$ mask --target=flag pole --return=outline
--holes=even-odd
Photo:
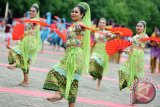
[[[9,3],[7,1],[6,5],[5,14],[4,18],[6,19],[8,15],[8,13]]]

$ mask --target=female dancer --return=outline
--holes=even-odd
[[[57,35],[59,34],[56,34],[55,36],[56,46],[57,44],[57,49],[59,52],[60,48],[62,39]],[[57,20],[56,23],[57,28],[61,31],[63,26],[62,19],[58,17],[55,19]]]
[[[50,34],[50,29],[46,27],[42,27],[41,34],[40,32],[41,36],[42,44],[41,52],[43,52],[44,44],[45,39],[48,38],[49,32]],[[46,22],[49,26],[51,23],[51,14],[52,13],[48,12],[46,14]]]
[[[114,53],[114,54],[109,56],[109,59],[111,62],[119,64],[120,63],[121,53],[122,52],[118,52]],[[124,38],[120,35],[123,35],[119,32],[117,32],[115,33],[116,37],[113,39],[122,39]]]
[[[156,62],[157,64],[157,57],[159,61],[158,68],[160,73],[160,44],[157,43],[153,41],[151,43],[151,49],[150,53],[151,57],[150,62],[151,73],[154,73],[156,69],[156,64],[157,66]],[[155,37],[160,38],[160,32],[158,28],[155,28],[155,30],[153,34],[152,33],[152,37]]]
[[[90,74],[93,78],[94,79],[98,79],[97,89],[99,89],[101,81],[103,75],[103,71],[106,71],[106,69],[108,65],[108,55],[106,53],[105,48],[105,44],[108,39],[111,38],[112,34],[113,33],[108,32],[110,31],[105,30],[106,26],[106,19],[102,18],[101,18],[98,24],[98,26],[99,30],[95,32],[95,45],[93,49],[93,51],[91,55],[90,64]]]
[[[28,77],[30,61],[34,61],[38,51],[40,48],[40,43],[39,26],[34,24],[29,23],[25,25],[24,38],[14,47],[10,49],[8,59],[10,65],[6,66],[10,69],[18,68],[22,69],[24,77],[24,79],[19,85],[23,86],[27,86],[28,84]],[[33,4],[30,9],[30,18],[34,20],[38,20],[39,18],[39,6],[37,4]]]
[[[69,103],[69,107],[74,107],[74,105],[76,98],[78,90],[78,87],[79,79],[81,75],[82,71],[87,71],[89,67],[90,44],[90,31],[87,30],[85,31],[78,25],[83,24],[90,27],[91,23],[90,14],[90,9],[88,4],[84,2],[82,2],[75,6],[71,13],[71,17],[74,22],[68,29],[67,34],[66,49],[65,54],[62,58],[59,63],[54,66],[49,72],[48,74],[43,88],[46,89],[56,91],[54,95],[50,98],[47,98],[47,100],[55,102],[54,101],[62,100],[60,99],[65,98],[67,99]]]
[[[139,78],[142,78],[144,75],[144,51],[145,43],[140,41],[140,39],[148,37],[146,33],[145,34],[146,30],[146,22],[144,21],[139,21],[136,26],[136,30],[137,34],[133,37],[132,38],[132,44],[131,48],[129,52],[125,51],[125,52],[129,54],[128,60],[123,64],[120,67],[119,72],[118,70],[119,74],[119,86],[120,90],[121,90],[126,87],[130,87],[134,81],[135,80]]]
[[[13,22],[13,18],[11,10],[8,11],[8,16],[6,21],[5,34],[6,34],[5,37],[6,35],[5,40],[6,44],[9,43],[10,39],[10,33],[12,26]],[[7,47],[9,47],[8,45]]]

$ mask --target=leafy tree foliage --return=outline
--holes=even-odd
[[[70,21],[70,13],[73,7],[79,3],[80,1],[87,2],[90,6],[92,15],[92,19],[96,18],[98,19],[102,17],[105,17],[107,20],[112,19],[118,24],[122,24],[126,26],[127,27],[132,28],[134,31],[136,23],[140,20],[145,20],[147,23],[147,33],[150,34],[151,34],[155,26],[160,27],[160,5],[159,0],[5,0],[0,0],[0,16],[3,17],[4,17],[5,8],[6,4],[7,1],[9,2],[9,7],[13,12],[14,17],[23,17],[24,13],[29,10],[30,6],[34,3],[38,3],[40,7],[40,12],[42,17],[46,12],[50,11],[53,15],[56,15],[60,17],[64,17],[67,18],[68,21]]]

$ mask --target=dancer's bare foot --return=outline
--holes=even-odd
[[[28,86],[29,82],[28,84],[28,81],[23,81],[18,85],[24,87]]]
[[[55,102],[63,99],[62,98],[62,97],[59,92],[57,92],[51,97],[46,99],[51,102]]]
[[[102,80],[98,79],[97,88],[97,90],[100,90],[100,87],[101,81]]]
[[[61,100],[62,100],[62,98],[50,97],[52,98],[47,98],[47,100],[51,102],[55,102]]]
[[[16,68],[16,64],[11,64],[13,65],[8,65],[7,68],[12,70]]]
[[[129,104],[129,106],[134,106],[134,104]]]
[[[97,85],[96,90],[100,90],[100,86],[98,86]]]
[[[57,51],[60,51],[60,46],[58,46]]]
[[[53,46],[53,50],[55,50],[55,46]]]

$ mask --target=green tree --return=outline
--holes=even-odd
[[[129,26],[133,28],[134,30],[134,27],[139,20],[145,20],[147,23],[147,34],[148,32],[150,36],[150,33],[151,35],[152,29],[155,25],[153,25],[160,21],[159,19],[157,19],[159,15],[158,12],[159,14],[159,12],[156,5],[151,1],[149,0],[128,0],[127,5],[128,3],[129,10],[131,14],[131,17],[129,21]],[[156,17],[156,21],[155,19]]]
[[[138,21],[141,20],[145,20],[147,23],[147,33],[150,35],[152,32],[155,26],[156,26],[160,27],[160,5],[159,0],[2,0],[0,2],[0,16],[3,17],[4,17],[5,8],[7,1],[9,2],[9,7],[13,12],[14,17],[23,17],[23,14],[27,11],[29,10],[30,6],[34,3],[38,3],[40,7],[40,15],[42,16],[47,12],[49,11],[50,12],[54,15],[56,15],[60,17],[64,17],[67,18],[67,21],[71,21],[70,16],[71,11],[75,5],[76,6],[79,2],[86,2],[90,5],[91,11],[92,19],[96,18],[98,19],[102,17],[106,18],[107,20],[112,19],[117,23],[120,24],[124,24],[126,27],[133,28],[131,29],[135,31],[135,27]]]

